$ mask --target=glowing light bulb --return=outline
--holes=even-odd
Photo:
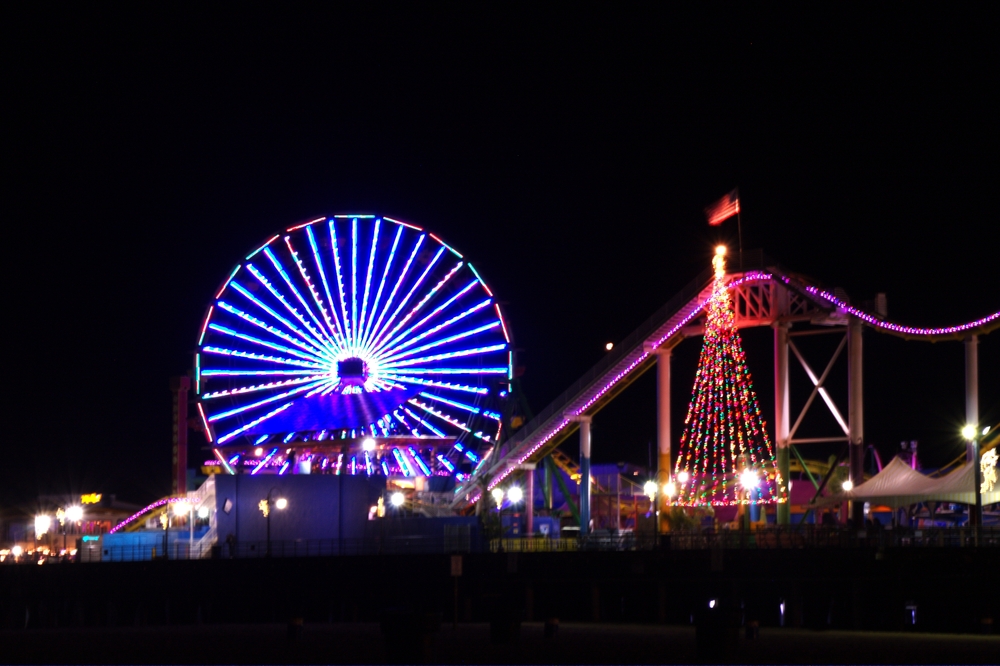
[[[404,504],[405,498],[402,492],[396,492],[393,493],[390,497],[390,502],[393,506],[398,508]]]
[[[672,480],[664,485],[664,492],[667,497],[674,497],[677,493],[677,486]]]
[[[741,485],[748,490],[756,487],[759,481],[758,476],[756,471],[752,469],[746,469],[741,475]]]
[[[843,482],[842,487],[844,491],[848,492],[852,490],[854,486],[853,482],[851,480],[847,480]]]
[[[72,522],[76,522],[81,520],[83,516],[83,510],[81,506],[70,506],[66,511],[66,518]]]
[[[46,515],[37,515],[34,522],[35,527],[36,537],[39,538],[47,532],[51,525],[51,517]]]
[[[263,453],[263,448],[261,447],[257,447],[254,451],[254,455],[258,457],[260,457]]]
[[[688,471],[682,471],[677,474],[677,481],[682,484],[684,484],[688,482],[690,478]]]
[[[723,256],[726,254],[727,250],[726,246],[722,245],[720,245],[715,248],[716,255]]]
[[[172,509],[175,516],[181,516],[186,515],[190,512],[191,508],[191,504],[185,501],[181,501],[173,504]]]
[[[497,487],[492,490],[491,494],[495,501],[498,506],[502,503],[504,492],[501,488]]]
[[[963,427],[961,432],[963,437],[968,440],[974,439],[976,435],[976,426],[970,424]]]
[[[607,344],[606,342],[605,348],[607,351],[611,351],[613,348],[615,343],[609,342]]]
[[[275,507],[280,510],[287,508],[288,503],[287,499],[283,498],[278,498],[274,503]]]
[[[363,440],[362,445],[363,450],[369,452],[374,451],[377,445],[376,440],[372,438],[367,438]]]
[[[643,487],[645,494],[652,499],[655,495],[657,491],[657,485],[655,481],[650,480],[645,483]]]
[[[520,487],[516,486],[511,486],[508,491],[508,497],[511,503],[517,503],[521,501],[523,497],[523,493]]]

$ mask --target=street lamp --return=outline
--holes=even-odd
[[[40,540],[50,529],[52,520],[50,516],[43,514],[36,516],[34,522],[36,539]]]
[[[271,498],[275,488],[269,490],[266,498],[260,501],[258,506],[266,519],[267,531],[267,543],[266,556],[271,557],[271,506],[280,510],[284,510],[288,504],[286,498]]]
[[[975,538],[978,546],[978,532],[982,525],[982,505],[979,444],[978,434],[978,428],[973,424],[968,424],[962,428],[962,436],[972,444],[973,456],[972,465],[973,463],[975,507],[971,517],[976,531]]]

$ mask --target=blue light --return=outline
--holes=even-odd
[[[247,264],[247,268],[260,284],[264,286],[299,322],[312,335],[312,339],[321,347],[327,345],[323,335],[312,326],[285,298],[263,274],[252,264]],[[305,302],[295,287],[291,287],[294,294],[301,304]],[[287,284],[291,286],[290,280],[284,270],[279,268],[280,273]],[[264,252],[278,266],[273,254],[268,247]],[[306,308],[311,317],[316,317]],[[257,300],[258,304],[265,308],[261,302]],[[267,310],[277,316],[273,310]],[[307,337],[301,333],[302,337]]]
[[[370,455],[368,451],[364,452],[365,465],[367,476],[371,476],[373,473],[373,467]]]
[[[260,470],[264,468],[271,459],[277,452],[279,448],[273,448],[257,466],[251,471],[251,475],[256,475]]]
[[[339,297],[343,319],[343,328],[348,347],[352,345],[352,334],[351,323],[348,319],[342,272],[334,220],[329,220],[329,228],[331,236],[331,243],[337,277],[337,281]]]
[[[279,237],[280,235],[276,234],[261,246],[255,250],[245,257],[245,260],[248,261],[258,253]]]
[[[216,443],[220,444],[243,432],[252,428],[266,420],[272,417],[291,406],[293,402],[288,402],[269,413],[253,421],[242,426],[236,430],[218,438]]]
[[[377,320],[372,332],[372,336],[376,338],[380,333],[383,319],[394,301],[395,296],[399,288],[403,282],[416,255],[426,236],[422,234],[418,239],[399,276]],[[367,344],[367,348],[373,348],[374,344]],[[386,327],[391,326],[391,317],[390,321],[386,323]]]
[[[411,344],[415,343],[423,339],[488,306],[490,301],[486,300],[440,324],[419,335],[409,339],[409,344],[405,345],[400,345],[396,350],[404,349]],[[397,339],[407,336],[424,322],[428,320],[434,314],[433,312],[415,325],[399,336],[397,336]]]
[[[230,417],[261,406],[307,390],[313,387],[320,382],[316,382],[312,384],[307,384],[286,392],[272,396],[251,404],[243,405],[227,411],[213,414],[208,417],[209,422],[213,422]]]
[[[233,288],[245,297],[284,325],[288,329],[298,334],[302,340],[313,346],[317,352],[322,353],[322,343],[317,339],[310,337],[290,321],[285,318],[251,294],[249,291],[237,282],[233,280],[232,284]],[[252,265],[248,266],[253,274],[258,275]]]
[[[287,470],[289,467],[290,463],[286,460],[282,465],[278,473],[279,476],[284,474]]]
[[[256,353],[217,347],[213,346],[206,346],[201,349],[205,353],[223,355],[267,361],[273,363],[297,366],[311,368],[315,370],[322,370],[324,366],[313,361],[306,361],[266,355],[256,354]]]
[[[352,343],[356,349],[359,336],[357,329],[358,322],[357,283],[357,227],[358,221],[355,217],[352,221],[351,233],[352,249],[351,300],[352,306],[351,310],[352,316],[351,320],[353,334]]]
[[[405,412],[414,419],[426,427],[440,437],[446,437],[445,433],[444,433],[433,426],[429,423],[422,419],[407,408],[403,406],[403,411]]]
[[[497,344],[484,347],[473,348],[444,353],[389,363],[387,367],[398,368],[414,365],[425,362],[443,360],[468,356],[496,351],[501,351],[505,349],[506,344]],[[506,367],[501,370],[506,373]]]
[[[252,336],[240,333],[234,330],[213,323],[209,327],[209,329],[222,334],[244,340],[250,342],[272,349],[297,356],[301,358],[323,363],[323,359],[315,354],[298,351],[272,342],[268,342]]]
[[[265,284],[268,288],[308,330],[314,334],[319,341],[333,341],[325,333],[322,322],[316,316],[300,292],[294,285],[280,262],[270,248],[266,248],[265,253],[288,287],[292,292],[303,308],[319,329],[312,329],[312,325],[301,316],[296,309],[290,306],[283,297],[279,295],[270,283]],[[308,279],[303,275],[304,280],[309,283]],[[289,251],[293,251],[289,243]]]
[[[483,395],[488,394],[488,389],[484,387],[479,387],[428,380],[413,376],[409,376],[401,377],[389,374],[390,378],[405,384],[415,384],[419,385],[453,390]]]
[[[439,454],[436,457],[439,462],[450,472],[454,473],[455,469],[454,465],[446,458],[443,455]]]
[[[410,467],[408,462],[398,449],[394,448],[392,452],[397,461],[398,465],[404,476],[408,477],[415,476]]]
[[[490,374],[506,374],[506,367],[498,367],[496,368],[438,368],[434,369],[420,368],[392,368],[386,373],[396,377],[400,374],[408,376],[413,375],[467,375]],[[405,380],[401,377],[397,378],[401,381]]]
[[[376,254],[380,225],[380,220],[376,220],[373,233],[366,275],[361,314],[359,326],[361,332],[359,336],[359,344],[363,344],[364,335],[372,276]]]
[[[499,322],[492,322],[492,323],[458,334],[445,338],[439,339],[433,342],[410,350],[405,352],[383,357],[382,361],[387,362],[405,358],[408,356],[452,342],[490,330],[499,326]]]
[[[492,292],[487,286],[479,274],[473,266],[469,264],[469,268],[476,278],[479,283],[487,293],[488,295],[493,296]]]
[[[400,321],[385,337],[387,341],[414,316],[440,289],[461,267],[464,264],[460,261],[451,271],[430,290],[424,296]],[[390,342],[386,342],[382,346],[387,347],[395,343],[395,339]],[[420,284],[424,276],[420,276],[422,277],[414,287],[414,289]],[[404,299],[404,303],[408,300],[413,291]],[[428,270],[434,266],[432,261],[432,265],[428,267]]]
[[[392,325],[395,318],[417,290],[434,267],[444,252],[444,248],[440,248],[424,271],[413,285],[399,304],[387,322],[383,332],[376,336],[371,346],[377,348],[382,337],[393,334],[384,332]],[[392,329],[392,333],[399,328],[397,327]],[[400,325],[406,321],[405,317]]]
[[[297,339],[277,329],[231,305],[223,301],[219,301],[218,304],[220,308],[272,334],[313,354],[323,354],[323,350],[300,339]]]
[[[255,441],[255,445],[258,445],[265,442],[270,436],[271,435],[265,434],[260,437]]]
[[[399,226],[396,233],[388,258],[386,262],[369,318],[366,324],[362,338],[362,346],[367,348],[367,344],[373,329],[372,327],[381,298],[387,277],[394,260],[396,250],[403,232],[403,227]]]
[[[415,462],[416,462],[423,472],[425,476],[430,476],[431,474],[430,470],[413,447],[408,447],[408,451]]]
[[[381,467],[385,476],[387,477],[389,476],[389,472],[387,464],[383,459],[381,462]]]
[[[283,443],[287,444],[290,441],[294,438],[296,434],[295,432],[291,432],[286,435],[283,440]]]
[[[235,464],[238,459],[239,461],[240,455],[241,454],[237,454],[233,456],[228,460],[228,461],[230,465]]]
[[[476,414],[480,413],[480,409],[474,406],[451,400],[425,392],[421,392],[419,395],[433,401],[439,402]]]
[[[311,227],[306,227],[307,234],[314,259],[318,269],[324,289],[329,309],[333,311],[334,305],[325,271],[314,235]],[[340,330],[340,324],[336,317],[336,313],[332,312],[332,321],[336,323],[335,334],[339,336],[339,340],[340,344],[346,346],[343,331]],[[322,308],[324,315],[328,320],[328,325],[334,328],[330,323],[331,315],[326,308]]]

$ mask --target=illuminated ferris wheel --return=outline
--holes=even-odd
[[[510,390],[512,363],[510,339],[503,315],[489,287],[465,258],[434,235],[408,223],[371,215],[339,215],[294,226],[270,238],[236,266],[217,292],[202,325],[195,362],[199,412],[221,463],[230,471],[233,465],[252,464],[253,472],[285,472],[289,465],[310,463],[312,471],[391,476],[452,476],[462,479],[480,465],[500,435],[502,418],[498,406]]]

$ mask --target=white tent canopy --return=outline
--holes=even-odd
[[[972,465],[966,464],[942,478],[931,478],[912,469],[897,457],[869,480],[847,491],[821,498],[816,501],[817,507],[853,500],[875,502],[888,505],[894,508],[922,502],[933,501],[975,504],[974,481],[974,469]],[[982,504],[986,505],[1000,502],[1000,489],[995,488],[989,492],[982,493]]]

